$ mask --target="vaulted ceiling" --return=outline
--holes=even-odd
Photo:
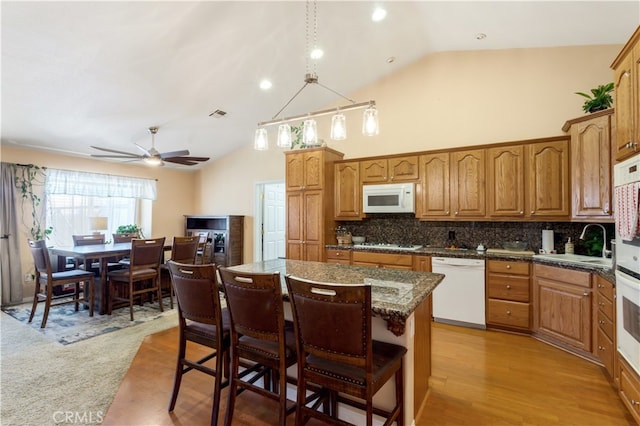
[[[189,149],[192,155],[218,158],[244,145],[251,144],[257,122],[270,119],[301,86],[307,69],[316,70],[322,83],[346,95],[433,52],[582,45],[623,44],[640,22],[640,1],[499,1],[317,2],[317,41],[326,54],[315,64],[306,60],[305,1],[196,1],[58,2],[2,1],[1,8],[2,61],[1,66],[2,144],[85,156],[98,153],[91,145],[137,153],[134,143],[151,147],[150,125],[160,127],[154,143],[159,152]],[[338,99],[331,92],[314,87],[302,93],[282,114],[288,116],[319,109]],[[378,4],[389,12],[382,22],[372,23],[371,13]],[[270,91],[262,91],[257,85],[265,77],[274,83]],[[227,113],[222,117],[209,115],[218,109]],[[478,33],[487,35],[479,41]]]

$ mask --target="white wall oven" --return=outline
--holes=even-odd
[[[616,320],[617,346],[618,351],[634,369],[640,375],[640,204],[640,155],[617,164],[614,168],[614,179],[616,210],[616,300],[617,316]]]

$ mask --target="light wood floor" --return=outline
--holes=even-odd
[[[429,397],[416,423],[419,426],[436,425],[630,425],[634,424],[600,367],[529,337],[434,324],[433,329],[433,367]],[[184,376],[175,411],[169,414],[167,408],[172,386],[177,340],[177,328],[146,337],[121,385],[102,425],[205,425],[209,423],[211,408],[212,378],[194,371]],[[234,425],[277,425],[276,403],[246,392],[238,397]],[[220,425],[223,420],[227,389],[222,394]],[[287,425],[294,425],[294,415],[289,415]]]

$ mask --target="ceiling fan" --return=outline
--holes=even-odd
[[[158,131],[158,127],[150,127],[149,130],[152,136],[152,147],[147,149],[136,143],[135,145],[142,151],[142,154],[138,154],[94,146],[90,147],[102,151],[113,153],[108,155],[102,154],[93,154],[90,156],[97,158],[109,158],[135,160],[142,160],[151,165],[163,165],[164,161],[184,165],[196,165],[200,162],[208,161],[210,157],[191,157],[189,150],[183,150],[160,153],[155,148],[155,135]]]

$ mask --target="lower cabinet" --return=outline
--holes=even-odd
[[[413,270],[413,256],[405,254],[395,254],[370,252],[352,251],[351,264],[359,266],[366,266],[382,268],[388,268],[404,270]]]
[[[530,280],[530,272],[531,264],[527,262],[492,260],[487,260],[486,265],[486,321],[488,327],[492,327],[512,329],[516,331],[530,331],[531,327]]]
[[[592,349],[592,306],[593,300],[590,273],[586,272],[542,265],[534,263],[533,272],[533,291],[535,311],[534,316],[533,331],[536,336],[589,358],[593,358]]]
[[[619,377],[619,394],[623,402],[637,423],[640,424],[640,377],[628,364],[622,356],[618,355],[617,361]]]
[[[329,263],[340,264],[344,264],[348,265],[351,264],[351,250],[330,249],[326,249],[326,262]]]
[[[594,346],[594,354],[599,358],[610,377],[618,381],[615,375],[616,349],[615,320],[615,289],[613,284],[602,277],[594,274],[595,305],[596,319],[596,343]]]

